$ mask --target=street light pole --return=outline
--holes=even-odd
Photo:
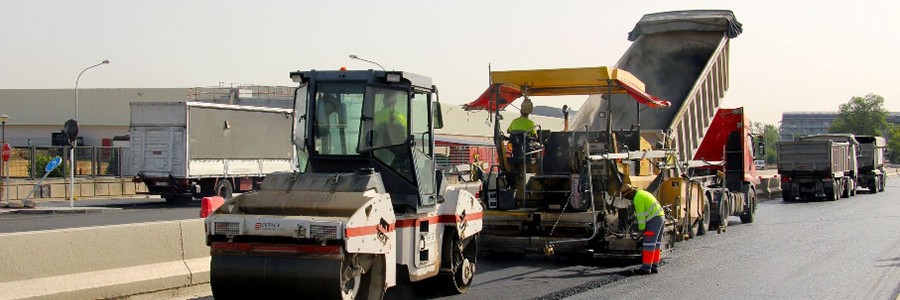
[[[100,66],[105,64],[109,64],[111,62],[108,60],[103,60],[103,61],[97,64],[88,67],[82,70],[78,75],[76,79],[75,88],[75,120],[77,121],[79,117],[79,113],[78,102],[79,99],[78,94],[78,87],[80,79],[80,78],[84,72],[92,68]]]
[[[359,60],[377,65],[378,66],[384,71],[386,71],[384,67],[378,63],[373,61],[358,57],[357,55],[351,54],[350,53],[349,58]]]
[[[70,150],[70,189],[69,187],[70,195],[70,208],[74,208],[74,183],[75,161],[75,148],[77,145],[77,138],[74,138]],[[75,86],[75,121],[78,121],[79,116],[78,93],[78,87],[81,75],[88,70],[105,64],[109,64],[111,62],[106,59],[101,62],[97,64],[88,67],[82,70],[78,75],[76,79]]]
[[[6,205],[9,206],[9,179],[8,164],[1,159],[0,160],[0,172],[6,171],[6,177],[4,189],[5,193]],[[0,140],[2,140],[2,143],[0,143],[0,147],[6,144],[5,135],[5,124],[9,117],[10,116],[3,114],[5,115],[0,115],[0,130],[2,130],[2,136],[0,136]]]

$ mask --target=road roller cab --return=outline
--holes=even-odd
[[[274,296],[290,295],[303,298],[381,299],[385,290],[401,282],[415,282],[438,275],[452,293],[465,292],[471,283],[475,268],[477,236],[481,229],[481,204],[470,192],[450,187],[434,163],[434,129],[442,126],[436,88],[427,77],[405,72],[365,70],[353,71],[294,71],[290,77],[298,83],[293,114],[294,128],[292,139],[296,150],[294,171],[269,174],[258,191],[241,195],[225,203],[206,219],[207,241],[211,248],[211,285],[215,298]]]

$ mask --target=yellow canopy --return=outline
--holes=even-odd
[[[491,84],[512,84],[520,87],[527,96],[560,96],[567,95],[616,94],[630,93],[624,85],[630,85],[631,88],[644,92],[646,85],[626,70],[601,66],[601,67],[570,68],[556,69],[528,70],[496,71],[490,72]]]

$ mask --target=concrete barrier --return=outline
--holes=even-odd
[[[0,299],[106,299],[183,287],[209,282],[209,250],[204,241],[204,230],[202,220],[189,220],[133,224],[18,233],[0,234]]]
[[[760,182],[757,186],[756,189],[757,198],[766,200],[771,199],[776,199],[781,197],[781,187],[780,178],[778,174],[770,176],[759,176]]]

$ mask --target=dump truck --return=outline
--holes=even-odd
[[[728,198],[713,198],[726,208],[720,215],[752,214],[755,207],[750,196],[742,197],[737,194],[756,194],[753,180],[733,190],[706,173],[691,179],[691,168],[709,166],[694,159],[727,88],[729,40],[741,33],[741,26],[730,11],[680,11],[645,15],[638,23],[629,38],[635,41],[615,67],[490,71],[491,87],[464,108],[499,111],[520,97],[571,95],[590,95],[578,111],[570,130],[555,132],[535,128],[535,137],[505,133],[497,121],[494,126],[495,143],[498,148],[498,164],[488,170],[481,195],[486,209],[481,250],[556,253],[564,252],[587,253],[597,257],[639,257],[641,245],[631,202],[618,195],[618,187],[626,183],[656,194],[667,213],[666,229],[667,243],[704,232],[711,218],[704,196],[720,192]]]
[[[294,149],[290,142],[292,109],[188,101],[184,102],[131,102],[129,170],[135,182],[143,182],[151,194],[160,195],[169,203],[182,204],[199,197],[219,196],[229,200],[233,193],[251,191],[259,186],[267,173],[290,170]]]
[[[855,139],[860,145],[860,153],[858,161],[858,186],[866,188],[872,193],[881,192],[885,190],[886,171],[885,172],[886,144],[886,140],[882,137],[863,135],[855,135]]]
[[[860,167],[859,160],[862,156],[860,143],[855,139],[855,135],[851,133],[829,133],[825,134],[817,134],[800,137],[799,140],[804,141],[825,141],[829,140],[838,142],[847,143],[849,147],[849,152],[847,158],[848,170],[843,172],[843,177],[841,180],[841,190],[840,197],[845,198],[855,196],[859,181]]]
[[[778,162],[778,173],[781,179],[782,197],[784,201],[793,201],[798,198],[805,199],[812,199],[818,197],[823,197],[827,200],[834,201],[842,197],[849,197],[852,182],[849,175],[854,171],[854,163],[855,157],[851,144],[846,142],[837,142],[826,138],[826,140],[811,140],[785,141],[777,143]]]
[[[355,70],[318,71],[292,71],[291,78],[298,83],[293,111],[293,137],[287,140],[297,148],[293,171],[272,173],[266,176],[259,190],[237,196],[221,205],[206,220],[207,243],[211,248],[210,282],[215,299],[281,298],[287,295],[301,299],[381,299],[387,289],[401,283],[415,283],[431,278],[450,293],[464,293],[471,284],[476,269],[478,238],[482,225],[482,205],[469,191],[450,187],[440,171],[435,169],[434,130],[443,126],[437,88],[428,77],[399,71]]]
[[[719,108],[706,134],[694,156],[695,163],[699,162],[698,166],[688,169],[690,173],[687,177],[693,181],[701,183],[705,190],[701,220],[703,224],[695,231],[686,231],[690,234],[696,233],[700,235],[705,234],[708,229],[722,231],[728,226],[728,216],[738,216],[742,223],[750,223],[754,221],[757,202],[756,187],[760,182],[754,162],[756,158],[762,158],[765,154],[766,145],[762,136],[752,130],[750,121],[742,108]]]

